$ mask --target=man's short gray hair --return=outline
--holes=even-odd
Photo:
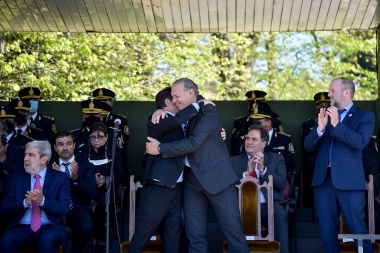
[[[174,85],[179,83],[183,83],[184,85],[185,91],[190,90],[188,89],[193,89],[196,94],[197,97],[199,94],[199,90],[197,84],[195,82],[188,78],[179,78],[181,79],[177,79],[173,84]]]
[[[51,146],[49,142],[47,141],[36,140],[34,141],[28,142],[25,147],[26,150],[28,147],[33,148],[37,148],[38,150],[38,152],[41,157],[45,156],[49,157],[48,158],[47,164],[50,161],[52,152]]]

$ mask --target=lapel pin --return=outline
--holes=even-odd
[[[353,114],[349,114],[349,117],[353,116],[351,115]]]

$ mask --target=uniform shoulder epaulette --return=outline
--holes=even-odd
[[[279,134],[289,137],[291,137],[291,135],[283,132],[276,132]]]
[[[123,115],[119,114],[115,114],[115,116],[126,119],[127,117]]]
[[[82,130],[82,128],[78,128],[70,131],[72,133],[73,132]]]
[[[52,117],[46,115],[42,115],[42,117],[47,119],[52,120],[54,121],[55,119],[56,118]]]
[[[247,117],[245,116],[241,116],[239,117],[238,117],[234,120],[237,120],[242,119]]]
[[[306,120],[303,122],[315,121],[315,119],[314,118],[310,118]]]

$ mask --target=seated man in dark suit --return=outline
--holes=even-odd
[[[24,165],[25,171],[12,175],[2,203],[2,214],[9,222],[6,229],[0,238],[0,252],[17,253],[22,246],[34,243],[38,246],[39,253],[46,253],[55,252],[58,243],[62,243],[64,251],[68,253],[68,245],[63,217],[68,213],[70,206],[70,186],[68,175],[46,167],[51,157],[51,146],[48,141],[31,141],[26,146],[24,161]]]
[[[286,168],[284,158],[280,154],[264,151],[268,138],[268,133],[262,125],[252,125],[249,129],[245,141],[245,148],[246,154],[242,154],[231,158],[233,164],[239,177],[253,176],[259,179],[261,183],[268,181],[268,176],[273,175],[273,180],[274,220],[274,238],[280,242],[280,253],[288,253],[288,227],[286,208],[280,204],[284,199],[282,192],[285,188],[287,184]],[[266,192],[261,193],[261,206],[262,224],[268,224],[268,211],[266,203]]]
[[[83,252],[89,242],[93,228],[93,213],[91,200],[95,197],[96,193],[95,168],[93,164],[87,161],[79,159],[74,156],[75,143],[72,133],[68,132],[58,132],[55,137],[55,141],[54,148],[60,158],[53,163],[53,169],[66,173],[70,176],[69,180],[71,188],[71,195],[70,210],[66,217],[66,225],[73,230],[71,253],[79,253]]]

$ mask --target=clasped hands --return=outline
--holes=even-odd
[[[248,162],[247,167],[246,176],[250,176],[255,170],[256,166],[259,171],[261,174],[264,170],[264,155],[262,152],[258,152],[258,153],[251,157]]]
[[[28,192],[25,194],[26,199],[25,201],[28,206],[29,206],[33,203],[31,202],[34,201],[39,204],[42,203],[43,199],[43,186],[41,185],[39,189],[34,189],[30,191],[26,191]]]
[[[326,125],[327,127],[328,120],[328,116],[330,116],[330,122],[333,127],[335,127],[339,122],[340,121],[339,118],[338,108],[332,106],[330,107],[326,107],[328,108],[323,107],[319,110],[318,117],[318,129],[320,132],[324,132]]]

